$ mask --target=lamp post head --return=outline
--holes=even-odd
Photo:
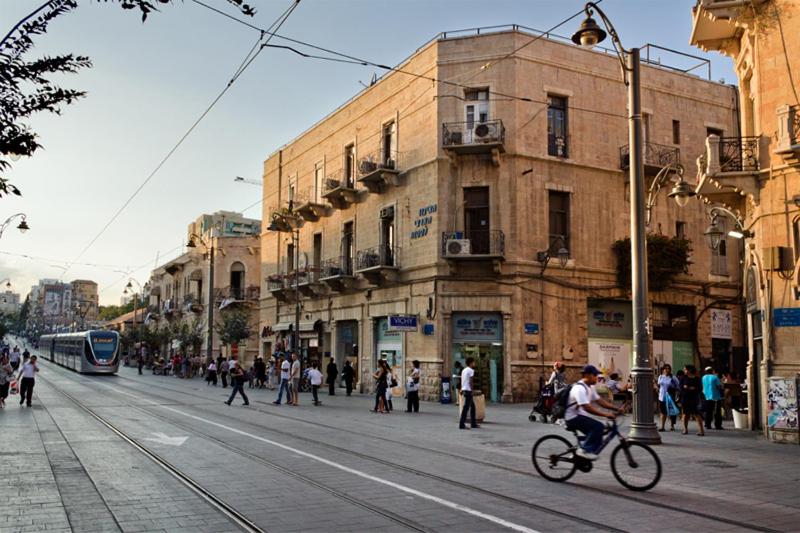
[[[681,179],[674,186],[668,196],[674,199],[677,205],[680,207],[686,206],[690,198],[695,196],[696,192],[692,188],[685,180]]]
[[[585,47],[590,48],[603,41],[606,37],[606,33],[596,22],[591,16],[591,11],[587,9],[587,15],[585,19],[581,24],[577,31],[572,35],[571,40],[576,44]]]
[[[129,280],[125,288],[127,289],[125,290],[129,289],[131,289],[133,288],[132,284],[133,283]]]
[[[186,245],[189,248],[195,248],[196,246],[196,242],[195,244],[194,238],[190,238]]]
[[[126,295],[128,294],[128,289],[127,287],[123,290],[123,294]]]
[[[717,250],[721,241],[723,234],[723,232],[717,224],[716,222],[716,218],[713,218],[711,224],[705,229],[704,233],[707,243],[712,250]]]
[[[19,229],[21,233],[25,233],[26,231],[30,229],[27,223],[25,218],[23,218],[19,225],[18,224],[17,229]]]
[[[559,260],[560,265],[562,268],[566,267],[569,259],[569,251],[566,247],[562,246],[557,253]]]
[[[10,290],[11,289],[11,285],[10,280],[8,280],[5,285],[6,288]]]

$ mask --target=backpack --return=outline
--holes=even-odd
[[[574,385],[570,384],[558,391],[555,396],[554,402],[551,409],[551,417],[555,420],[563,419],[569,406],[569,401],[571,390]]]

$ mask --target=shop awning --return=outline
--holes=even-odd
[[[315,324],[318,324],[318,328],[324,329],[324,322],[320,320],[312,320],[308,321],[299,321],[299,332],[310,332],[315,331]],[[276,332],[294,330],[294,322],[280,322],[272,327],[272,331]]]
[[[292,327],[292,323],[288,322],[279,322],[272,327],[272,330],[276,332],[281,331],[287,331]]]

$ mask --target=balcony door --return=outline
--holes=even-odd
[[[341,263],[340,267],[344,275],[352,275],[352,268],[354,253],[354,241],[353,222],[344,223],[341,245]]]
[[[464,189],[464,222],[465,238],[470,240],[470,248],[472,254],[488,254],[490,251],[490,224],[489,191],[489,187],[469,187]]]
[[[465,117],[464,143],[469,144],[473,142],[473,132],[476,124],[484,123],[489,120],[489,101],[488,99],[489,93],[487,89],[479,90],[466,90],[465,97],[466,102],[464,107]]]

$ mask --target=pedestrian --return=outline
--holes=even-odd
[[[267,386],[269,390],[275,390],[276,372],[277,374],[278,365],[275,358],[271,356],[269,363],[267,382]]]
[[[227,388],[228,384],[228,376],[230,365],[228,361],[225,357],[222,357],[221,363],[218,367],[222,383],[222,388]]]
[[[677,378],[672,375],[671,365],[665,364],[662,368],[662,372],[657,381],[658,393],[658,403],[660,415],[660,426],[659,431],[665,431],[665,424],[668,417],[669,417],[671,425],[670,431],[674,431],[675,426],[677,419],[677,415],[673,414],[674,404],[674,395],[679,389],[680,384]],[[672,407],[669,402],[673,403]]]
[[[553,370],[550,377],[547,382],[547,385],[552,385],[554,395],[567,386],[567,380],[565,371],[567,366],[563,362],[557,361],[553,365]]]
[[[272,404],[280,405],[283,396],[283,392],[286,391],[287,399],[287,403],[291,404],[291,393],[289,389],[289,382],[291,366],[287,357],[281,364],[280,380],[279,389],[279,394],[277,398]]]
[[[465,424],[468,410],[470,415],[470,428],[478,428],[476,417],[476,409],[473,397],[473,382],[475,361],[473,357],[466,358],[466,365],[462,371],[460,378],[462,401],[462,409],[459,424],[459,429],[467,429]]]
[[[262,356],[258,356],[254,364],[255,373],[256,381],[256,386],[261,389],[265,388],[266,374],[266,365],[264,361]]]
[[[31,354],[27,348],[26,347],[22,353],[23,361],[23,362],[27,362],[29,359]]]
[[[213,359],[209,365],[208,365],[206,377],[207,385],[213,384],[216,388],[218,382],[217,377],[217,366]]]
[[[393,404],[392,400],[393,396],[393,388],[398,386],[398,382],[387,361],[387,367],[388,371],[387,380],[388,385],[386,391],[386,405],[388,413],[393,411]]]
[[[571,387],[564,417],[566,428],[571,431],[579,431],[586,437],[575,451],[575,455],[590,460],[595,460],[599,451],[602,447],[602,439],[605,428],[603,424],[591,416],[608,418],[612,420],[624,410],[604,399],[599,395],[595,387],[599,373],[598,369],[590,363],[583,367],[581,374],[582,378]],[[608,413],[601,410],[594,404],[596,404],[614,413]]]
[[[703,419],[698,409],[701,401],[700,395],[702,387],[701,379],[696,374],[696,368],[692,365],[686,365],[685,370],[686,374],[681,383],[680,399],[682,414],[683,429],[682,434],[688,434],[688,427],[689,419],[695,419],[697,423],[699,432],[696,434],[699,436],[704,436]]]
[[[299,405],[300,380],[301,374],[301,365],[297,353],[293,351],[291,355],[292,362],[290,375],[292,396],[290,405],[297,406]]]
[[[326,381],[329,387],[329,395],[335,395],[335,389],[336,381],[338,377],[338,368],[335,362],[333,357],[331,357],[327,366],[326,371],[327,378]]]
[[[346,362],[345,360],[342,376],[344,380],[346,389],[346,396],[350,397],[353,389],[354,377],[354,371],[351,363],[348,359]]]
[[[311,385],[313,402],[313,405],[317,406],[322,404],[321,403],[318,398],[318,391],[322,383],[323,378],[322,374],[318,369],[318,363],[314,360],[311,365],[311,368],[308,372],[308,378]]]
[[[141,349],[137,350],[138,354],[137,361],[137,366],[138,374],[141,375],[143,374],[142,370],[144,365],[144,357],[143,348],[139,348]]]
[[[249,400],[244,391],[244,385],[246,378],[246,373],[240,364],[238,364],[236,360],[233,360],[230,367],[231,381],[232,391],[228,399],[225,403],[230,406],[237,392],[243,397],[243,405],[249,405]]]
[[[20,352],[18,347],[16,347],[11,351],[9,361],[10,359],[10,364],[15,372],[16,372],[19,367],[20,363]]]
[[[35,383],[35,375],[39,370],[36,355],[30,357],[29,361],[23,364],[18,377],[21,377],[20,394],[20,405],[26,403],[29,408],[31,405],[32,395]]]
[[[420,369],[420,364],[418,360],[412,360],[412,369],[407,381],[407,407],[406,412],[419,412],[419,386],[421,374]]]
[[[0,408],[5,407],[5,401],[8,396],[11,382],[13,380],[14,370],[9,361],[9,358],[7,354],[3,353],[0,357]]]
[[[376,393],[375,406],[372,412],[387,413],[385,402],[386,402],[386,393],[388,386],[388,376],[390,372],[389,370],[387,360],[381,359],[378,363],[378,369],[373,373],[373,377],[376,381]]]
[[[711,366],[705,368],[705,374],[702,379],[702,387],[704,399],[705,429],[711,429],[713,421],[715,429],[722,430],[722,402],[724,395],[724,390],[721,382]]]
[[[248,382],[248,386],[249,390],[254,388],[255,380],[255,369],[254,365],[251,365],[246,374],[246,378]]]

